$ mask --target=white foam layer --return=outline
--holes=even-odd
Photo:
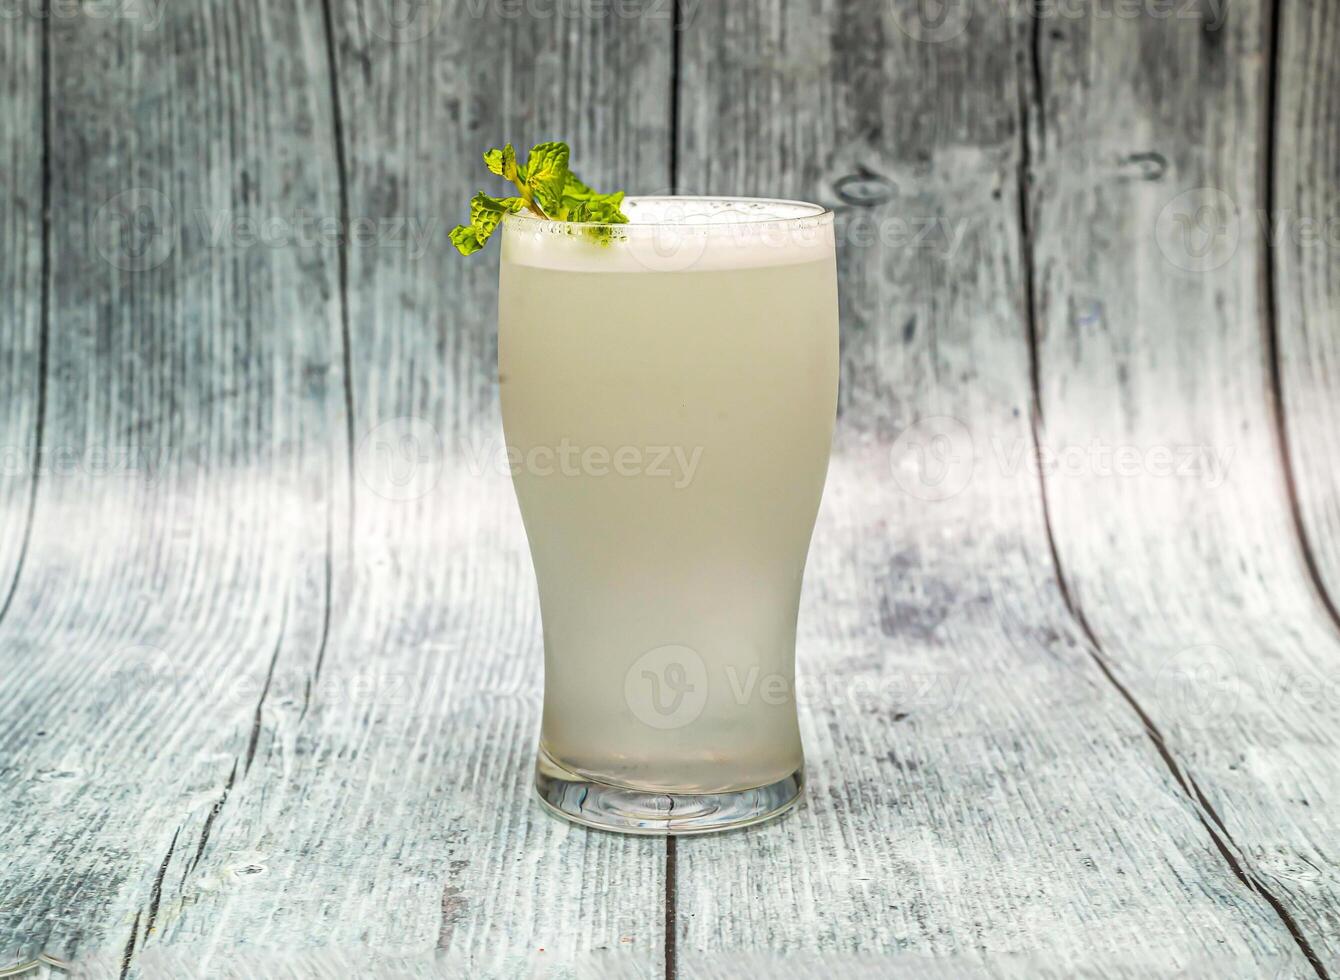
[[[550,221],[523,214],[504,218],[502,260],[507,263],[571,272],[651,272],[710,271],[798,264],[830,258],[835,250],[832,213],[818,205],[782,200],[681,197],[634,197],[623,202],[630,223],[611,226],[604,242],[594,232],[595,226]]]

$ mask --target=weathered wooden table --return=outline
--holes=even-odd
[[[914,1],[785,3],[240,0],[29,1],[0,17],[0,928],[0,964],[51,954],[90,976],[1139,976],[1340,977],[1340,215],[1337,211],[1340,10],[1326,0],[1205,0],[1117,5],[946,4],[933,18]],[[483,146],[567,137],[590,179],[632,189],[795,195],[839,210],[844,373],[836,454],[808,569],[799,654],[811,788],[801,810],[749,832],[668,842],[589,833],[543,815],[529,793],[540,685],[540,623],[524,537],[499,452],[494,363],[495,257],[458,258],[445,240],[480,181]]]

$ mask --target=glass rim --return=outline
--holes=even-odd
[[[783,215],[741,215],[739,220],[720,221],[705,220],[672,221],[668,220],[631,221],[624,223],[558,221],[541,217],[525,211],[505,214],[502,220],[504,224],[538,231],[559,231],[576,227],[617,229],[628,231],[635,229],[671,229],[700,230],[782,225],[792,226],[831,221],[834,214],[832,209],[823,205],[795,199],[730,195],[680,195],[653,194],[649,195],[627,195],[625,204],[637,202],[691,202],[727,205],[736,204],[748,206],[759,205],[801,209],[803,213]]]

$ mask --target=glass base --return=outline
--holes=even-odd
[[[548,811],[571,822],[597,829],[621,833],[648,835],[684,835],[716,832],[750,826],[781,815],[798,803],[804,788],[803,768],[779,780],[764,786],[731,792],[706,794],[674,794],[639,791],[594,780],[566,770],[541,749],[537,763],[535,783],[539,799]]]

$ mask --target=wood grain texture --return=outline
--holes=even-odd
[[[1265,241],[1270,23],[1265,7],[1242,2],[1222,9],[1206,3],[1170,20],[1084,18],[1040,28],[1036,45],[1042,114],[1033,130],[1037,176],[1029,202],[1034,229],[1042,444],[1056,464],[1044,469],[1053,538],[1072,608],[1096,645],[1096,655],[1133,703],[1139,705],[1201,818],[1245,884],[1270,903],[1322,976],[1340,961],[1340,871],[1331,844],[1340,828],[1340,786],[1333,763],[1340,717],[1334,682],[1340,651],[1335,624],[1312,591],[1289,508],[1272,403]]]
[[[35,493],[43,460],[38,449],[42,394],[43,316],[43,97],[42,22],[32,17],[15,17],[0,23],[0,340],[0,387],[4,403],[0,419],[0,621],[6,614],[21,570],[27,546]]]
[[[1331,4],[1307,0],[1282,4],[1279,11],[1273,154],[1274,178],[1272,236],[1274,307],[1283,413],[1292,469],[1312,567],[1334,619],[1340,594],[1340,420],[1340,209],[1334,193],[1340,178],[1340,151],[1331,121],[1340,111],[1340,16]]]
[[[601,15],[513,20],[491,5],[421,6],[418,22],[385,20],[392,5],[333,4],[326,37],[335,70],[322,77],[341,121],[319,152],[342,174],[343,191],[327,200],[352,233],[341,260],[351,375],[343,401],[353,412],[347,456],[334,464],[352,474],[351,499],[335,520],[330,622],[317,668],[275,673],[251,776],[261,791],[230,800],[211,847],[190,874],[211,887],[162,928],[168,955],[259,946],[302,973],[304,950],[362,970],[403,961],[456,976],[581,975],[588,969],[654,976],[663,960],[663,842],[589,833],[548,818],[532,802],[531,767],[539,726],[541,634],[532,572],[507,473],[497,466],[502,444],[496,404],[496,259],[461,260],[445,239],[475,189],[492,183],[478,156],[483,146],[567,134],[582,157],[609,167],[591,180],[654,179],[665,173],[668,70],[669,18]],[[168,881],[197,861],[190,852],[171,856]],[[626,96],[597,104],[594,85]]]
[[[844,310],[841,437],[808,570],[799,659],[816,695],[807,702],[810,802],[790,820],[734,840],[687,840],[679,847],[678,942],[683,961],[760,948],[810,952],[967,954],[995,970],[1030,952],[1062,966],[1117,970],[1143,956],[1161,970],[1198,969],[1221,953],[1262,972],[1311,969],[1276,909],[1227,861],[1139,716],[1092,659],[1090,638],[1070,613],[1053,567],[1031,436],[1030,251],[1022,221],[1028,184],[1032,21],[1006,19],[996,4],[977,4],[958,23],[923,21],[911,2],[881,16],[835,4],[702,14],[685,38],[684,190],[780,193],[823,200],[839,207]]]
[[[8,963],[42,949],[64,957],[113,956],[118,969],[159,936],[167,907],[200,893],[195,864],[164,877],[170,853],[199,863],[238,799],[256,790],[255,758],[277,674],[310,671],[321,629],[329,515],[342,491],[328,433],[340,409],[329,388],[339,383],[333,262],[328,251],[259,244],[239,221],[260,222],[301,209],[326,212],[334,175],[315,146],[328,134],[322,88],[304,82],[324,66],[311,13],[292,8],[275,17],[235,4],[161,8],[162,20],[68,11],[47,21],[51,65],[52,303],[46,447],[68,454],[68,464],[43,476],[27,563],[3,630],[5,711],[0,719],[6,805],[0,819],[6,854],[0,953]]]
[[[43,950],[78,961],[89,976],[1033,977],[1054,975],[1335,977],[1340,956],[1335,833],[1336,634],[1316,585],[1337,595],[1335,246],[1277,240],[1270,267],[1259,214],[1273,202],[1279,217],[1327,219],[1334,179],[1335,10],[1317,0],[1283,0],[1277,50],[1262,2],[1175,4],[1168,17],[1107,15],[1072,6],[837,2],[515,4],[498,0],[249,0],[142,3],[0,19],[0,588],[14,594],[0,621],[0,967]],[[543,816],[529,789],[540,706],[541,622],[497,420],[495,259],[459,260],[445,238],[484,176],[481,147],[566,137],[587,180],[645,192],[787,195],[831,204],[839,217],[843,372],[837,449],[810,562],[800,632],[802,717],[811,785],[800,811],[757,830],[674,843],[592,833]],[[1280,390],[1289,455],[1281,455],[1271,388]],[[51,200],[49,293],[41,201]]]

